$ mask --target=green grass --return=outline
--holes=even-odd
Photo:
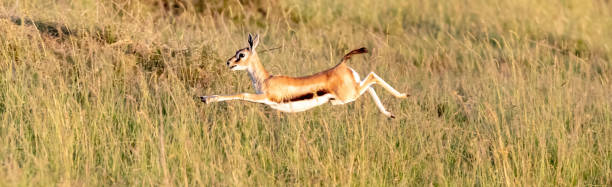
[[[612,48],[612,4],[603,0],[531,1],[471,0],[465,1],[367,0],[356,2],[312,0],[262,0],[249,3],[237,1],[172,1],[166,5],[149,1],[32,1],[0,1],[0,168],[0,186],[24,186],[173,185],[242,186],[263,185],[418,186],[429,185],[494,186],[535,185],[539,186],[612,185]],[[398,99],[376,86],[384,105],[398,117],[391,121],[380,113],[367,95],[350,104],[339,106],[323,106],[301,113],[279,113],[264,105],[236,101],[205,105],[196,98],[202,95],[253,92],[246,72],[229,72],[224,61],[245,45],[248,32],[261,34],[260,49],[282,48],[259,55],[270,73],[297,76],[315,73],[337,64],[344,53],[365,45],[372,53],[351,59],[349,64],[363,76],[373,70],[393,86],[412,95],[407,99]]]

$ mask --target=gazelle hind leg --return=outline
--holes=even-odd
[[[393,95],[400,98],[405,98],[410,95],[405,93],[401,93],[392,87],[381,78],[373,72],[371,72],[371,73],[367,75],[365,79],[360,83],[360,92],[358,93],[362,93],[366,91],[369,87],[370,86],[375,83],[379,84]]]
[[[393,118],[395,118],[395,116],[388,111],[386,110],[376,93],[374,89],[370,87],[367,90],[372,97],[377,107],[380,111],[381,112],[388,117]]]

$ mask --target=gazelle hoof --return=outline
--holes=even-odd
[[[210,102],[206,99],[210,98],[207,96],[200,96],[201,101],[207,104]]]
[[[382,113],[387,116],[387,117],[391,119],[395,119],[395,117],[391,112],[385,111]]]

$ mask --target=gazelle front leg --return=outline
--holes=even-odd
[[[202,96],[200,97],[202,101],[203,102],[207,103],[224,101],[233,100],[242,100],[259,103],[265,103],[268,101],[266,96],[262,94],[261,94],[260,94],[240,93],[242,94],[231,95],[221,96],[217,95],[207,96]]]

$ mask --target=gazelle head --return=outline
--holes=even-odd
[[[251,34],[249,34],[248,39],[248,47],[238,50],[235,55],[231,57],[227,60],[227,64],[230,69],[230,70],[234,71],[239,70],[247,70],[253,61],[257,59],[257,54],[255,50],[259,42],[259,38],[256,34],[254,38],[253,38]]]

